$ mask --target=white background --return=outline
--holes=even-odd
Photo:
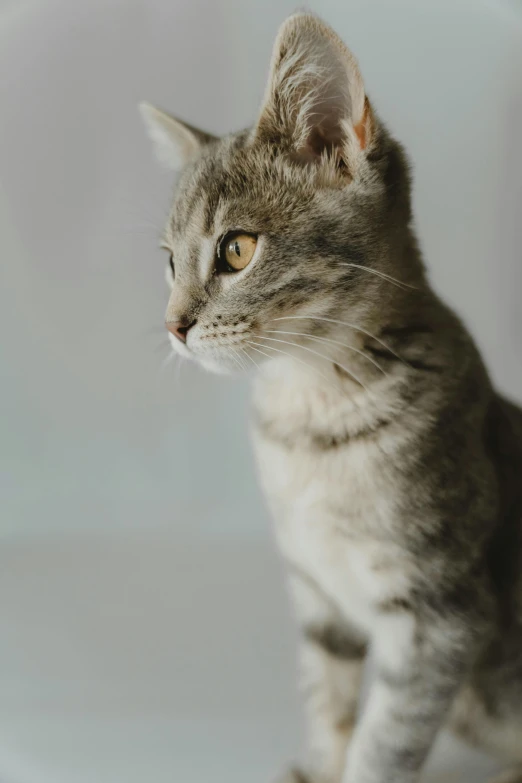
[[[88,0],[0,0],[0,782],[7,783],[263,783],[299,749],[300,724],[293,658],[294,639],[279,566],[272,547],[268,517],[257,487],[247,438],[248,378],[214,378],[188,366],[159,368],[168,351],[161,327],[166,299],[162,254],[155,249],[172,187],[171,177],[156,167],[135,106],[147,99],[216,134],[243,127],[256,117],[277,25],[296,7],[287,0]],[[372,102],[412,155],[415,181],[415,213],[433,284],[460,311],[480,343],[499,388],[521,400],[522,248],[522,12],[520,2],[453,0],[318,0],[310,5],[332,23],[358,56]],[[443,742],[433,769],[447,780],[461,780],[460,762]],[[488,765],[477,757],[468,759],[470,782],[487,776]]]

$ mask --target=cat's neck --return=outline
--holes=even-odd
[[[270,421],[284,432],[311,429],[326,432],[333,430],[342,422],[342,426],[354,433],[372,426],[372,422],[397,415],[410,404],[411,394],[431,394],[436,376],[441,386],[446,378],[456,378],[471,362],[479,367],[481,362],[467,333],[453,313],[427,288],[419,289],[399,292],[401,300],[391,300],[393,305],[382,309],[378,319],[362,321],[352,314],[325,321],[327,331],[298,345],[289,345],[298,338],[287,332],[298,331],[297,321],[280,321],[278,333],[263,341],[265,358],[255,383],[254,404],[258,420]]]

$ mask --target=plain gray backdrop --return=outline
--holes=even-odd
[[[137,112],[138,101],[148,100],[215,134],[245,127],[256,118],[277,26],[297,5],[289,0],[0,0],[0,781],[12,783],[264,783],[300,749],[301,727],[295,684],[294,635],[281,570],[272,546],[269,519],[257,486],[247,436],[248,378],[215,378],[189,366],[161,365],[169,353],[162,326],[166,297],[163,254],[156,248],[174,180],[156,165]],[[483,350],[498,387],[521,400],[522,251],[522,10],[519,2],[473,0],[317,0],[309,6],[333,24],[358,57],[372,102],[411,154],[415,183],[415,217],[433,284],[465,318]],[[464,764],[473,783],[486,777],[491,764],[443,739],[429,772],[433,779],[464,780],[458,766]]]

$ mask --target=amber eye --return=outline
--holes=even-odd
[[[219,271],[234,272],[242,270],[249,264],[253,257],[257,246],[257,236],[249,234],[237,232],[228,235],[220,242],[218,257],[219,255],[220,266]]]

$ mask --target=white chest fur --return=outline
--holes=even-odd
[[[262,482],[275,518],[278,543],[286,560],[313,579],[345,616],[366,634],[370,634],[380,604],[399,592],[408,578],[408,564],[403,553],[393,541],[397,522],[394,516],[393,491],[385,464],[388,458],[380,443],[374,439],[357,439],[341,448],[325,449],[291,448],[266,434],[257,431],[254,440]],[[298,421],[303,406],[313,406],[313,401],[303,393],[304,400],[291,394],[291,405],[284,404],[289,398],[283,394],[275,400],[265,393],[262,402],[266,413],[281,419],[289,429],[293,420]],[[329,410],[324,414],[329,417],[336,414]]]

